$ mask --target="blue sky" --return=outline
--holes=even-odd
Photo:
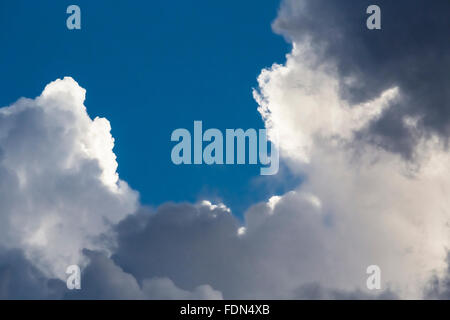
[[[259,177],[259,166],[176,166],[171,163],[170,152],[174,144],[170,140],[170,133],[177,128],[192,129],[194,120],[202,120],[204,128],[264,128],[251,89],[256,86],[256,79],[262,68],[271,66],[273,62],[283,63],[290,46],[282,37],[273,33],[270,22],[276,17],[279,1],[248,1],[198,1],[194,2],[142,1],[101,2],[95,1],[77,1],[82,13],[82,31],[69,31],[66,27],[66,8],[73,2],[61,1],[13,1],[0,3],[0,42],[6,45],[0,51],[1,70],[0,85],[2,92],[0,99],[0,106],[9,105],[21,96],[33,98],[40,94],[45,84],[64,76],[71,76],[87,89],[86,106],[91,117],[106,117],[111,123],[116,142],[114,151],[118,157],[120,177],[140,192],[142,204],[157,205],[167,201],[196,201],[205,198],[222,200],[239,216],[250,205],[275,193],[287,191],[292,184],[277,177]]]

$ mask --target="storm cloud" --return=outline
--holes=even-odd
[[[382,0],[378,1],[356,0],[343,1],[323,0],[314,1],[300,0],[285,0],[282,5],[278,16],[273,25],[274,30],[294,43],[310,43],[314,48],[318,63],[326,61],[332,63],[340,80],[338,84],[340,96],[351,104],[356,104],[373,99],[389,88],[398,87],[401,92],[402,98],[364,129],[361,138],[394,152],[401,153],[404,157],[413,158],[415,150],[419,137],[436,134],[444,138],[447,144],[450,131],[450,79],[447,71],[450,66],[450,44],[448,40],[450,29],[450,21],[447,16],[450,11],[450,3],[444,0],[428,1],[422,0],[412,1],[402,0],[396,1]],[[370,30],[366,28],[366,9],[374,3],[381,8],[381,30]],[[414,131],[405,123],[405,119],[413,119],[417,125]]]

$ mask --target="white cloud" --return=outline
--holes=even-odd
[[[149,299],[156,299],[160,300],[164,299],[187,300],[222,300],[223,298],[220,292],[215,290],[208,285],[201,285],[197,287],[191,292],[178,288],[173,282],[173,281],[167,278],[155,278],[144,280],[142,289],[146,298]]]
[[[40,96],[35,99],[21,99],[8,107],[0,108],[0,243],[7,248],[21,248],[30,260],[49,276],[65,277],[65,268],[69,265],[81,262],[81,250],[85,248],[96,249],[104,247],[98,237],[107,232],[109,228],[134,211],[137,205],[137,193],[130,189],[127,184],[118,178],[116,157],[113,152],[114,140],[111,135],[109,121],[103,118],[90,119],[84,106],[85,92],[72,78],[67,77],[48,84]]]
[[[253,94],[259,105],[258,109],[266,123],[270,136],[282,140],[280,147],[285,156],[306,162],[310,161],[310,153],[314,150],[315,139],[333,140],[336,144],[345,139],[351,139],[355,131],[362,128],[381,114],[384,109],[393,101],[399,98],[399,89],[395,87],[385,91],[376,100],[353,106],[340,99],[339,92],[339,80],[336,75],[336,67],[331,63],[317,61],[314,47],[308,42],[299,44],[294,43],[292,51],[287,57],[287,61],[285,65],[274,64],[270,69],[264,69],[258,77],[259,90],[254,90]],[[292,139],[292,128],[296,128],[295,133],[295,139]]]

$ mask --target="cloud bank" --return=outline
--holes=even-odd
[[[138,195],[119,179],[109,123],[106,119],[90,119],[84,106],[85,91],[70,77],[50,83],[36,100],[22,99],[8,107],[0,109],[0,295],[5,298],[176,299],[354,299],[448,298],[449,199],[450,154],[448,150],[447,81],[444,75],[448,42],[438,40],[447,33],[448,20],[434,17],[448,11],[448,1],[379,2],[383,16],[382,31],[368,31],[365,27],[365,1],[343,3],[323,0],[285,0],[272,26],[294,45],[284,64],[275,64],[261,72],[254,95],[260,113],[292,175],[304,177],[302,183],[286,194],[273,196],[265,202],[255,204],[246,212],[243,225],[224,204],[200,203],[167,203],[154,210],[138,204]],[[65,266],[76,263],[83,265],[82,291],[68,292],[63,281]],[[366,291],[366,267],[373,264],[382,267],[382,291]],[[430,24],[426,31],[418,21]],[[28,277],[18,279],[24,271]]]

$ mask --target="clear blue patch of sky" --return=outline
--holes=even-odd
[[[167,201],[195,201],[207,198],[222,200],[239,216],[251,204],[266,199],[273,194],[289,190],[299,182],[282,173],[274,177],[259,177],[259,166],[176,166],[171,162],[170,153],[174,143],[170,141],[171,132],[177,128],[193,129],[193,120],[202,120],[204,128],[244,128],[264,128],[251,89],[257,86],[256,79],[262,68],[271,66],[274,62],[283,63],[291,47],[282,37],[272,32],[271,23],[276,16],[280,3],[276,1],[213,1],[209,0],[189,1],[32,1],[16,0],[0,2],[0,106],[8,105],[23,96],[32,98],[40,94],[46,83],[65,76],[71,76],[87,89],[86,106],[91,117],[99,116],[109,118],[116,142],[114,151],[118,157],[120,177],[140,192],[142,203],[155,206]],[[66,7],[72,4],[80,5],[82,15],[82,30],[70,31],[66,28]]]

